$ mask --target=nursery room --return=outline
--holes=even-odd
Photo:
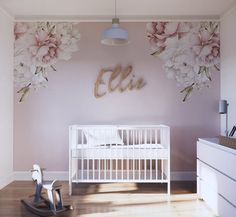
[[[0,0],[0,121],[0,217],[20,217],[25,216],[108,217],[112,216],[127,217],[137,216],[186,217],[236,217],[236,173],[234,167],[236,163],[236,100],[235,92],[236,70],[236,0],[230,0],[96,0]]]

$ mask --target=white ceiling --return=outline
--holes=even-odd
[[[117,15],[124,20],[137,20],[160,19],[218,19],[223,14],[236,4],[236,0],[117,0]],[[18,20],[25,20],[38,19],[42,20],[47,19],[64,20],[68,19],[83,20],[110,20],[114,14],[115,0],[0,0],[0,7]]]

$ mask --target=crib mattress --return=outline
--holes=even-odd
[[[164,148],[163,145],[162,145],[158,143],[153,144],[147,143],[149,144],[142,144],[126,145],[114,144],[100,145],[92,146],[85,144],[79,144],[77,145],[77,149],[91,149],[89,148],[96,149],[134,149],[162,149]]]
[[[72,157],[74,158],[87,159],[167,159],[168,157],[168,149],[163,147],[161,144],[146,144],[124,145],[109,145],[93,146],[89,146],[85,144],[79,144],[78,146],[77,144],[77,149],[73,149],[72,152]]]

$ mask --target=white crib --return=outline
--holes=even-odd
[[[111,125],[73,125],[69,127],[69,143],[70,147],[69,152],[69,194],[72,195],[72,183],[83,183],[91,182],[95,183],[110,182],[124,182],[147,183],[167,183],[167,193],[170,194],[170,130],[168,126],[162,125],[130,125],[132,126],[122,125],[117,126]]]

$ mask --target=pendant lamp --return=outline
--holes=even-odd
[[[101,43],[105,45],[115,46],[120,45],[125,45],[129,43],[128,36],[128,31],[125,29],[121,27],[120,28],[119,22],[119,18],[116,17],[116,0],[115,1],[115,18],[112,19],[112,25],[111,27],[104,30],[102,34],[102,38]]]

